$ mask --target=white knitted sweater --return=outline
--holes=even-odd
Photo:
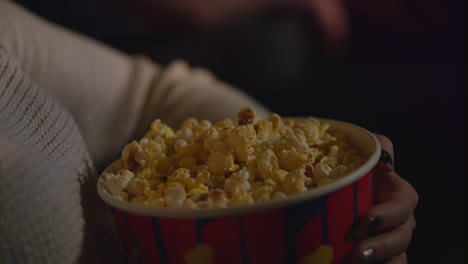
[[[100,262],[115,263],[124,260],[117,235],[108,209],[98,198],[95,191],[96,175],[95,165],[100,170],[119,155],[122,147],[132,139],[140,137],[153,119],[159,118],[171,125],[178,125],[184,119],[190,116],[209,119],[214,121],[233,116],[241,107],[250,106],[257,108],[261,113],[266,113],[265,109],[244,94],[217,80],[207,71],[200,69],[191,69],[183,62],[175,62],[167,67],[158,66],[145,58],[128,56],[85,37],[45,21],[12,2],[0,0],[0,263],[91,263]]]

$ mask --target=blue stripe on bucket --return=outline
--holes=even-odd
[[[132,245],[132,247],[136,249],[137,253],[137,258],[136,263],[138,264],[142,263],[142,258],[138,251],[138,249],[135,242],[135,238],[134,238],[132,230],[128,220],[128,215],[127,213],[123,213],[126,227],[127,227],[131,241]],[[133,256],[129,256],[130,259],[133,259]],[[130,254],[132,254],[131,251]]]
[[[200,219],[196,220],[196,228],[197,242],[199,243],[203,243],[203,230],[206,225],[213,221],[214,220],[210,219],[206,218],[207,219]]]
[[[164,243],[160,229],[156,218],[152,218],[151,222],[152,221],[154,236],[157,242],[158,247],[159,251],[160,260],[162,264],[166,264],[168,263],[168,259],[165,248]]]
[[[240,232],[240,243],[242,258],[242,263],[244,264],[248,264],[249,262],[249,260],[247,248],[246,246],[244,234],[243,219],[242,217],[238,217],[239,228]]]
[[[306,224],[310,222],[310,220],[318,215],[322,215],[323,225],[324,229],[322,239],[324,244],[328,243],[327,225],[326,222],[327,218],[326,215],[327,197],[323,197],[318,199],[301,203],[284,209],[283,211],[285,222],[285,231],[286,237],[285,241],[286,255],[286,263],[297,263],[296,248],[296,239],[298,235],[302,230]]]
[[[329,196],[326,196],[326,203],[323,207],[322,205],[322,240],[323,244],[329,244],[328,237],[328,222],[327,224],[328,219],[327,212],[327,208],[328,200]]]

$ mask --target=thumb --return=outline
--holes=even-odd
[[[377,165],[376,164],[375,172],[379,174],[385,174],[394,171],[394,151],[393,144],[390,139],[385,136],[377,134],[374,134],[379,142],[381,146],[381,154],[380,159]]]

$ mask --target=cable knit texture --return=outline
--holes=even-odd
[[[132,139],[137,138],[149,127],[150,122],[156,118],[175,126],[188,117],[204,118],[214,121],[233,116],[241,107],[250,106],[256,108],[263,115],[268,111],[246,95],[218,80],[208,71],[201,69],[191,69],[185,62],[177,61],[165,67],[157,65],[144,57],[126,55],[86,37],[50,23],[12,2],[0,0],[0,263],[117,263],[125,260],[109,208],[98,199],[95,189],[97,173],[119,155],[121,148]]]

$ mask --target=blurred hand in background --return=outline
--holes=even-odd
[[[343,0],[182,0],[172,1],[150,0],[127,1],[123,0],[126,5],[130,5],[143,15],[159,19],[164,18],[174,22],[179,22],[186,23],[199,28],[213,28],[230,22],[242,16],[254,15],[262,12],[266,12],[272,10],[290,9],[303,10],[311,14],[322,32],[324,45],[333,48],[343,48],[347,41],[348,31],[348,18]]]

